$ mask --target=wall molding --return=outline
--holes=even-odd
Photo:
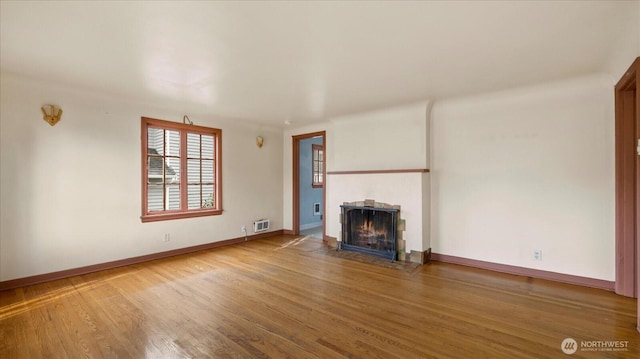
[[[566,274],[522,267],[495,263],[435,253],[431,253],[431,260],[436,261],[473,267],[511,274],[542,279],[583,286],[612,291],[615,289],[615,282]]]
[[[245,237],[239,237],[230,239],[199,245],[166,251],[114,261],[70,269],[20,278],[4,281],[0,281],[0,291],[61,279],[124,266],[146,262],[154,260],[216,248],[241,243],[245,241]],[[278,230],[248,236],[246,240],[255,240],[284,234],[284,230]]]
[[[427,173],[431,170],[424,168],[426,169],[404,169],[382,170],[367,170],[345,171],[327,171],[326,174],[329,175],[339,175],[362,174],[377,174],[400,173]]]

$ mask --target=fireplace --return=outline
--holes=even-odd
[[[379,205],[377,207],[375,201],[368,200],[363,202],[347,203],[341,206],[342,216],[342,238],[339,249],[358,252],[395,261],[397,258],[397,239],[399,216],[400,211],[399,206]]]

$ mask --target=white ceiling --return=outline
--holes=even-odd
[[[502,89],[603,70],[614,42],[624,29],[618,19],[638,7],[631,1],[528,1],[320,2],[204,2],[107,1],[103,2],[4,1],[0,3],[0,64],[3,71],[18,73],[77,87],[113,94],[190,113],[199,113],[264,122],[279,125],[288,120],[298,124],[321,120],[329,117],[427,99],[434,99]]]

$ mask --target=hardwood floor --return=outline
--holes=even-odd
[[[0,358],[7,358],[146,358],[486,358],[562,358],[561,342],[569,336],[577,341],[576,358],[637,358],[640,352],[640,334],[635,330],[636,301],[610,292],[435,262],[410,272],[332,257],[322,253],[320,240],[309,237],[280,236],[16,289],[0,292]],[[585,351],[580,344],[614,340],[628,341],[626,351]]]

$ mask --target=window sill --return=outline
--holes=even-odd
[[[148,214],[140,216],[142,223],[168,220],[200,217],[209,216],[222,215],[223,209],[217,209],[215,210],[202,210],[186,212],[163,213],[159,214]]]

